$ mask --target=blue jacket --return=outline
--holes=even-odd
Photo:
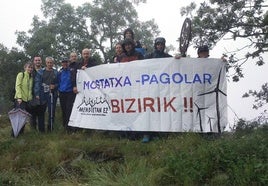
[[[58,73],[58,88],[59,92],[72,92],[73,90],[72,82],[72,78],[71,69],[69,68],[63,69],[65,68],[61,68],[59,72]]]

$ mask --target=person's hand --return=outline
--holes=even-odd
[[[223,62],[227,62],[227,60],[224,55],[223,57],[222,55],[221,59]]]
[[[78,92],[77,87],[73,87],[73,91],[76,95]]]
[[[55,89],[55,85],[54,84],[50,84],[50,90],[51,90]]]
[[[82,66],[81,69],[84,70],[88,67],[85,66]]]
[[[179,54],[175,54],[174,58],[176,59],[180,59],[181,57],[181,55]]]
[[[18,104],[21,104],[22,103],[22,99],[18,98],[17,100]]]

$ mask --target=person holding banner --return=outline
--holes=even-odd
[[[201,45],[203,46],[199,46],[197,51],[198,57],[199,58],[208,58],[209,56],[209,47],[206,45]],[[221,58],[223,62],[227,62],[227,61],[223,55]]]
[[[77,68],[78,64],[77,59],[77,53],[75,52],[71,52],[69,58],[70,56],[69,60],[70,64],[69,62],[69,66],[71,73],[71,81],[73,89],[73,91],[76,95],[78,93],[76,85],[76,80]]]
[[[78,66],[78,69],[86,70],[84,69],[88,68],[98,65],[97,61],[92,57],[91,58],[91,53],[90,49],[86,48],[82,50],[82,60],[79,62],[77,68]]]
[[[144,56],[145,56],[146,51],[146,47],[142,47],[141,43],[140,42],[140,41],[134,39],[134,33],[132,29],[131,28],[127,28],[124,32],[123,34],[124,38],[124,40],[127,38],[132,39],[134,41],[135,51],[139,52],[140,53]]]
[[[99,65],[96,60],[92,57],[91,56],[91,52],[89,48],[84,48],[82,51],[82,58],[80,62],[75,62],[77,58],[77,54],[73,52],[70,54],[70,58],[71,64],[70,62],[69,66],[71,73],[71,82],[73,89],[73,93],[75,94],[73,100],[73,104],[75,100],[76,94],[78,94],[77,84],[76,79],[78,69],[79,70],[84,70],[87,68],[93,67]],[[72,127],[71,126],[70,131],[75,132],[79,130],[78,128]],[[70,114],[71,116],[71,113]],[[68,126],[68,123],[67,124]]]
[[[144,59],[144,57],[141,53],[136,51],[135,48],[135,42],[130,38],[126,38],[123,42],[123,48],[124,52],[120,57],[120,62],[128,62],[136,60],[140,60]]]
[[[119,63],[124,62],[130,62],[136,60],[140,60],[144,59],[144,56],[139,52],[135,50],[135,43],[133,39],[128,37],[126,37],[126,38],[123,42],[122,46],[123,48],[123,52],[117,59]],[[124,133],[128,136],[128,138],[134,139],[136,138],[136,134],[133,132],[128,131]]]
[[[199,58],[208,58],[209,56],[209,49],[207,45],[201,45],[203,46],[199,46],[197,51],[198,57]]]
[[[172,57],[171,55],[165,52],[165,45],[166,41],[164,37],[157,37],[154,42],[154,50],[153,52],[146,55],[145,58],[145,59],[158,58],[163,58]],[[145,143],[149,142],[152,138],[152,133],[145,133],[143,137],[142,142]]]
[[[120,61],[120,56],[124,55],[123,54],[123,49],[122,44],[123,43],[119,42],[115,45],[115,56],[113,56],[113,60],[111,60],[115,63],[121,62]]]
[[[98,65],[98,64],[95,59],[91,57],[91,53],[90,49],[86,48],[82,50],[82,60],[80,62],[76,62],[77,58],[77,54],[74,52],[73,51],[70,55],[70,62],[69,67],[71,71],[71,77],[73,89],[73,91],[76,95],[78,93],[76,81],[77,70],[81,69],[84,70],[87,68],[92,67]]]
[[[154,50],[153,52],[146,55],[145,58],[145,59],[158,58],[172,57],[171,55],[165,52],[165,45],[166,41],[165,38],[161,37],[157,37],[154,42]]]

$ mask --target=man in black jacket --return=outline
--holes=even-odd
[[[70,60],[69,66],[71,73],[71,81],[72,83],[73,91],[76,95],[78,93],[76,83],[76,77],[78,65],[77,58],[77,53],[75,52],[71,52],[70,55],[69,62]]]
[[[39,126],[41,126],[37,123],[42,123],[44,121],[44,117],[45,117],[43,113],[45,112],[46,108],[46,104],[41,104],[39,103],[41,102],[34,98],[36,100],[36,104],[32,109],[32,113],[31,111],[32,116],[30,121],[31,127],[32,129],[36,130],[38,125]],[[32,74],[34,82],[33,87],[35,86],[35,78],[38,70],[42,69],[42,61],[41,57],[37,55],[38,56],[34,56],[33,61],[33,70]],[[32,95],[35,97],[37,95]],[[33,89],[33,94],[34,94],[34,90]]]
[[[166,42],[165,38],[161,37],[157,37],[154,42],[154,48],[155,48],[154,52],[150,53],[145,56],[145,59],[157,58],[161,58],[172,57],[171,55],[165,52],[164,53],[165,47],[165,42]],[[149,142],[152,137],[152,136],[154,133],[145,132],[143,138],[142,142],[145,143]]]
[[[84,69],[98,65],[97,61],[93,58],[91,57],[91,53],[90,49],[86,48],[82,50],[82,59],[78,64],[78,69],[80,69],[84,70]]]
[[[164,53],[165,48],[165,44],[166,42],[165,38],[161,37],[159,37],[155,39],[154,46],[155,49],[154,52],[150,53],[145,56],[145,59],[157,58],[161,58],[172,57],[171,55],[165,52]]]
[[[98,65],[97,61],[93,58],[91,57],[91,53],[90,49],[86,48],[82,50],[82,60],[80,62],[76,62],[77,56],[76,52],[75,54],[74,52],[70,54],[70,63],[69,68],[71,68],[72,79],[73,91],[76,95],[78,93],[77,89],[76,78],[77,70],[80,69],[85,70],[87,68],[92,67]]]

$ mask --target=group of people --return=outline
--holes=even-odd
[[[75,131],[76,129],[68,126],[68,124],[76,94],[78,93],[76,85],[76,74],[78,69],[83,69],[97,65],[97,62],[90,55],[90,49],[86,48],[82,50],[82,59],[79,63],[77,60],[77,54],[74,52],[71,53],[69,58],[65,58],[61,60],[61,67],[59,71],[54,68],[54,59],[51,57],[46,57],[44,68],[42,65],[42,60],[40,56],[35,56],[33,62],[27,62],[24,66],[24,72],[20,72],[17,74],[15,88],[15,107],[23,109],[31,114],[30,124],[33,129],[37,129],[42,133],[46,131],[50,132],[53,130],[57,100],[59,98],[62,114],[62,123],[64,128],[69,132]],[[45,126],[45,114],[48,110],[47,129]],[[23,127],[20,133],[23,133],[24,128]]]
[[[113,58],[113,62],[118,63],[125,62],[129,62],[134,60],[138,60],[154,58],[173,57],[169,54],[164,52],[165,48],[165,42],[166,42],[165,38],[161,37],[156,38],[154,44],[154,52],[147,54],[146,53],[146,47],[142,46],[140,42],[135,40],[134,37],[134,32],[129,28],[124,31],[124,39],[123,41],[116,44],[115,48],[116,54]]]
[[[51,57],[46,57],[45,62],[45,67],[42,66],[42,60],[40,56],[34,56],[33,63],[29,62],[24,65],[24,71],[17,74],[15,89],[16,90],[15,97],[15,106],[24,109],[32,115],[30,122],[33,129],[37,129],[41,132],[52,131],[54,126],[56,104],[59,96],[60,105],[62,112],[62,121],[63,127],[70,132],[77,130],[75,128],[68,126],[69,119],[71,114],[76,95],[78,92],[76,84],[76,76],[78,68],[84,70],[84,69],[95,66],[97,65],[97,61],[92,57],[90,49],[86,48],[82,50],[82,59],[79,63],[77,60],[77,53],[73,52],[70,54],[69,58],[62,59],[61,63],[62,65],[59,71],[54,68],[54,59]],[[115,49],[116,53],[113,59],[114,63],[128,62],[136,60],[172,57],[171,55],[165,52],[166,40],[162,37],[157,37],[154,42],[154,52],[146,54],[146,49],[142,47],[139,41],[134,40],[134,32],[129,28],[124,31],[124,41],[116,44]],[[200,58],[209,56],[209,51],[207,46],[201,46],[198,50],[198,55]],[[149,142],[151,137],[150,133],[144,133],[143,142]],[[47,130],[45,126],[45,114],[48,110],[47,127]],[[22,127],[21,134],[23,131]]]
[[[166,52],[165,53],[166,42],[165,38],[161,37],[157,37],[154,42],[154,51],[150,53],[146,54],[146,50],[145,48],[141,46],[140,42],[134,40],[134,32],[129,28],[124,31],[124,38],[123,42],[120,42],[116,44],[115,48],[116,54],[113,58],[113,62],[115,63],[128,62],[136,60],[138,60],[156,58],[163,58],[172,57],[171,55]],[[204,45],[199,47],[197,52],[199,58],[205,58],[209,57],[209,49],[207,45]],[[151,133],[145,132],[143,136],[142,142],[146,143],[150,141],[153,137],[153,133]],[[179,56],[175,56],[175,58],[179,59],[181,57]]]

